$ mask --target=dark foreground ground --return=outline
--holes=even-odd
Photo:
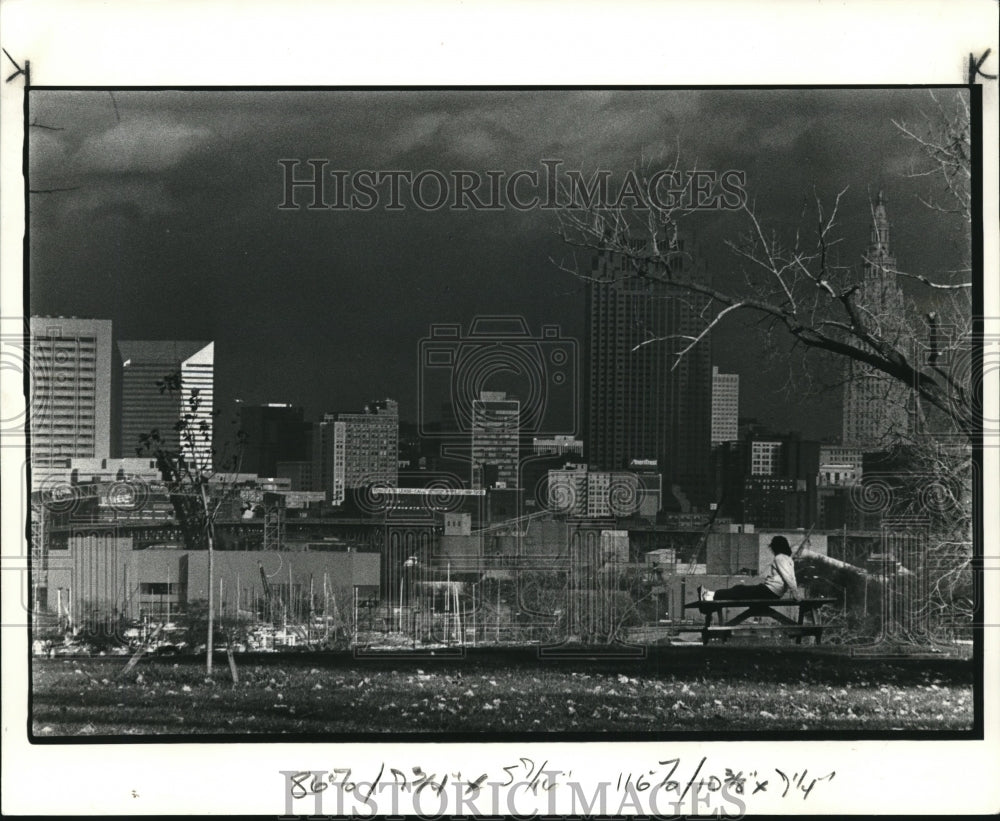
[[[723,739],[727,734],[821,732],[832,736],[901,731],[962,731],[972,729],[974,665],[970,660],[952,657],[908,658],[853,657],[841,650],[810,647],[747,648],[714,646],[662,648],[639,660],[581,658],[539,659],[535,651],[471,651],[464,656],[356,658],[348,654],[269,654],[237,656],[239,683],[234,686],[224,654],[217,657],[214,678],[206,680],[203,657],[146,657],[125,676],[126,657],[34,659],[33,666],[32,732],[37,739],[76,736],[297,734],[304,739],[334,740],[339,736],[440,733],[497,733],[497,738],[557,732],[623,735],[706,732]]]

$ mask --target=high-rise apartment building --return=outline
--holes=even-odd
[[[713,446],[729,442],[738,441],[739,387],[739,375],[720,373],[717,366],[712,367],[712,397],[711,442]]]
[[[520,402],[503,392],[493,391],[481,391],[479,398],[473,400],[471,425],[472,445],[472,468],[471,485],[473,489],[483,489],[487,487],[518,489],[520,421]]]
[[[846,367],[843,410],[843,445],[869,451],[885,449],[909,429],[908,389],[905,384],[862,363],[849,361]],[[896,260],[890,249],[890,228],[883,196],[880,191],[873,217],[869,247],[864,259],[863,279],[856,295],[856,302],[870,322],[877,323],[882,334],[908,351],[910,334],[906,326],[903,307],[903,295],[896,278]]]
[[[399,416],[397,402],[390,398],[369,403],[362,413],[329,413],[313,427],[312,456],[314,481],[318,478],[319,484],[314,489],[326,491],[331,502],[337,505],[345,500],[347,490],[376,485],[394,487],[398,485]]]
[[[140,446],[140,436],[157,430],[166,447],[183,453],[186,458],[203,470],[212,470],[212,436],[214,429],[214,342],[200,341],[157,340],[153,341],[123,341],[118,343],[122,369],[121,388],[121,448],[123,454],[134,455]],[[190,441],[182,438],[176,428],[181,418],[193,413],[188,426],[192,432]],[[160,384],[165,377],[178,374],[180,390],[160,390]],[[191,398],[198,397],[197,409],[192,410]]]
[[[633,459],[656,459],[666,487],[700,505],[707,503],[710,490],[712,379],[710,340],[707,336],[678,359],[679,352],[704,329],[698,296],[668,284],[626,271],[618,257],[601,251],[595,258],[587,299],[586,445],[590,466],[605,470],[625,470]],[[694,261],[693,249],[680,240],[677,264],[669,271],[657,272],[676,280],[695,278],[708,282],[703,266]]]
[[[34,488],[50,471],[68,468],[70,458],[110,458],[117,443],[113,437],[113,403],[115,375],[111,320],[94,319],[31,317],[29,323],[31,345],[29,418],[32,476]]]

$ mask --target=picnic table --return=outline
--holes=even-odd
[[[781,631],[795,637],[797,644],[801,644],[803,636],[812,635],[818,645],[821,641],[823,627],[819,611],[822,606],[837,603],[835,598],[804,598],[799,600],[782,598],[778,599],[726,599],[690,602],[684,605],[684,609],[697,609],[705,618],[702,634],[703,644],[708,644],[713,637],[726,641],[738,630],[749,632]],[[789,617],[775,608],[791,608],[799,610],[797,620]],[[747,620],[755,617],[768,619],[778,624],[745,624]],[[735,616],[722,623],[722,611],[731,609],[740,610]],[[720,623],[713,627],[712,622],[717,615]],[[811,623],[804,623],[807,617]]]

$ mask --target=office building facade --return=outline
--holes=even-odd
[[[739,375],[720,373],[717,366],[712,367],[712,398],[711,443],[713,447],[728,442],[737,441],[739,437],[738,428],[739,398]]]
[[[685,496],[699,504],[706,503],[710,488],[712,376],[710,340],[707,336],[678,359],[678,354],[688,343],[677,337],[695,338],[703,329],[697,296],[670,285],[626,272],[619,258],[601,251],[595,258],[587,298],[586,434],[587,460],[593,469],[622,470],[634,459],[656,459],[665,485],[676,489],[672,496]],[[675,279],[696,277],[707,282],[708,278],[702,266],[692,261],[691,249],[682,246],[677,268],[664,274]]]
[[[818,486],[823,487],[851,487],[860,483],[863,478],[863,452],[858,448],[852,448],[823,444],[820,448]]]
[[[110,320],[46,317],[31,317],[29,321],[31,352],[29,369],[30,393],[28,408],[33,488],[53,471],[64,471],[73,458],[106,459],[116,454],[117,442],[113,431],[116,373]]]
[[[484,489],[488,487],[518,489],[520,426],[520,402],[503,392],[483,391],[472,403],[471,446],[472,469],[471,484],[472,489]]]
[[[398,487],[399,463],[399,424],[398,403],[390,398],[368,403],[362,413],[327,413],[322,421],[313,426],[312,456],[314,481],[318,478],[320,484],[313,489],[327,492],[329,501],[335,505],[345,501],[347,491],[374,486]]]
[[[142,435],[157,430],[167,449],[183,453],[185,458],[202,470],[209,471],[213,468],[212,450],[214,427],[214,342],[169,340],[137,341],[122,340],[118,344],[122,370],[121,385],[121,449],[123,454],[135,456]],[[179,374],[180,390],[161,390],[160,383],[171,374]],[[182,437],[176,426],[185,416],[190,416],[187,427],[191,434]],[[196,408],[191,408],[194,396],[198,399]]]
[[[549,471],[547,487],[549,496],[548,509],[557,514],[578,518],[626,518],[634,516],[654,517],[659,507],[659,475],[651,473],[641,474],[630,471],[612,471],[590,470],[586,464],[568,464],[561,468]]]

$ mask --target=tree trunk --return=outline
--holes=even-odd
[[[862,578],[869,578],[879,582],[884,581],[882,574],[873,574],[861,567],[806,549],[803,549],[796,554],[795,559],[807,559],[821,565],[837,571],[844,571]],[[904,576],[912,575],[912,571],[899,565],[898,574]]]
[[[209,512],[205,486],[203,483],[200,489],[206,523],[206,532],[208,551],[208,608],[206,654],[206,675],[211,676],[213,672],[213,665],[214,605],[214,524]]]

